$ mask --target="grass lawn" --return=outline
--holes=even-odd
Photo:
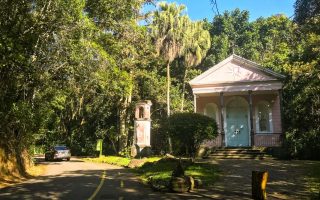
[[[311,199],[320,199],[320,161],[318,161],[310,167],[309,173],[307,179],[309,187],[311,194],[312,194]]]
[[[177,163],[177,160],[169,159],[163,159],[156,162],[150,163],[146,163],[141,167],[134,170],[141,178],[144,182],[145,182],[149,181],[147,180],[152,177],[152,179],[161,182],[169,182],[170,178],[171,178],[172,172],[176,167]],[[213,165],[204,163],[197,163],[185,162],[185,160],[182,164],[185,170],[185,175],[191,176],[202,181],[203,185],[212,185],[216,180],[218,176],[218,172],[217,170]]]
[[[92,162],[101,163],[105,163],[119,166],[126,167],[127,167],[131,160],[130,158],[115,156],[100,156],[102,157],[94,158],[84,158],[81,160]]]
[[[132,172],[137,174],[145,183],[152,177],[152,179],[157,181],[164,182],[169,182],[173,171],[176,167],[178,160],[172,159],[161,159],[161,157],[151,157],[146,159],[145,158],[145,163],[140,167],[131,169]],[[203,185],[211,185],[217,180],[218,174],[217,168],[213,165],[205,163],[193,163],[185,161],[182,161],[182,164],[185,170],[185,175],[191,176],[202,181]],[[131,160],[130,158],[121,157],[115,156],[103,156],[99,158],[84,158],[83,160],[85,161],[111,164],[119,166],[128,167]]]
[[[101,163],[105,163],[120,166],[124,167],[128,167],[129,164],[131,160],[132,159],[124,157],[116,156],[100,156],[102,157],[94,158],[84,158],[81,160],[92,162]],[[153,162],[157,161],[161,159],[161,157],[150,157],[145,159],[145,162]]]

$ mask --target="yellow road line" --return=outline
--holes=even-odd
[[[99,185],[94,192],[90,197],[88,200],[93,200],[101,189],[101,187],[102,187],[105,180],[106,172],[107,171],[103,171],[101,178],[100,184]]]

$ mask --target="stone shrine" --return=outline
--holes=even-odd
[[[147,101],[141,101],[136,104],[135,112],[134,131],[133,145],[131,149],[131,155],[132,157],[143,156],[147,156],[151,154],[150,136],[151,128],[151,106],[152,104],[150,100],[145,100]]]

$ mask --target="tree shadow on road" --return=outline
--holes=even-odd
[[[67,199],[69,200],[74,199],[78,200],[83,199],[87,199],[91,197],[101,183],[102,179],[103,170],[79,170],[77,171],[67,171],[60,175],[56,176],[43,176],[37,179],[33,179],[27,182],[6,188],[0,190],[0,199]],[[140,199],[207,199],[203,196],[195,193],[175,194],[177,193],[162,193],[153,191],[146,185],[142,184],[138,178],[127,169],[108,169],[104,178],[103,184],[101,188],[94,199]]]

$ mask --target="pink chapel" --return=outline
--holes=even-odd
[[[211,147],[250,147],[254,146],[265,147],[270,147],[281,146],[283,138],[282,125],[282,107],[281,103],[282,99],[282,81],[285,76],[263,67],[256,63],[236,55],[232,55],[206,71],[189,82],[191,86],[194,96],[194,109],[196,113],[201,113],[215,119],[219,129],[219,133],[216,139],[212,141],[207,141],[205,144]]]

